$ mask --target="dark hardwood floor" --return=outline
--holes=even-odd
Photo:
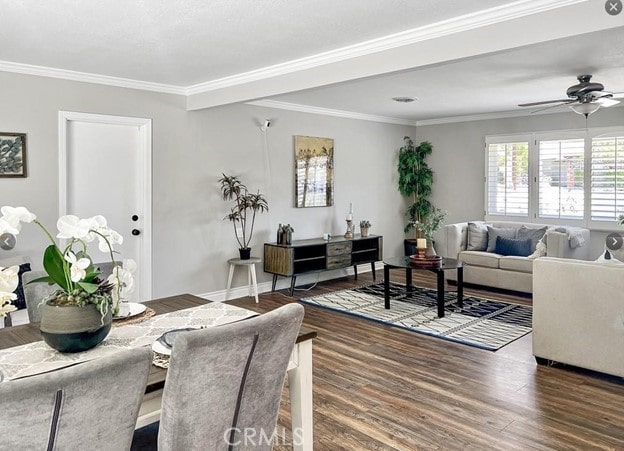
[[[495,352],[482,350],[407,331],[315,307],[305,305],[306,313],[304,324],[319,331],[313,350],[314,378],[314,450],[489,450],[552,450],[624,449],[624,383],[621,379],[561,366],[549,367],[537,366],[532,356],[530,334]],[[298,291],[290,298],[285,291],[261,294],[259,305],[250,298],[234,299],[233,304],[263,312],[300,298],[372,282],[371,273],[363,273],[356,282],[352,277],[321,283],[310,291]],[[279,424],[277,450],[291,449],[288,391],[285,387]],[[466,288],[466,294],[530,304],[530,297]],[[415,271],[414,283],[435,288],[435,279],[427,272]],[[392,279],[402,283],[405,277],[397,270]]]

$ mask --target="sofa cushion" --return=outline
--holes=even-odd
[[[533,228],[522,225],[518,231],[516,237],[522,239],[527,239],[527,238],[531,240],[531,253],[535,252],[537,244],[544,236],[547,230],[547,226],[537,228]]]
[[[467,227],[467,243],[466,250],[471,251],[484,251],[487,249],[488,241],[488,234],[487,225],[481,221],[476,222],[468,222]]]
[[[534,260],[527,257],[515,256],[502,256],[499,260],[499,265],[500,269],[526,273],[533,273],[533,264]]]
[[[513,238],[505,238],[498,235],[496,242],[495,253],[506,256],[521,256],[526,257],[531,254],[531,242],[530,238],[525,239]]]
[[[486,251],[489,252],[494,252],[496,247],[496,240],[498,236],[506,238],[516,238],[517,229],[513,228],[500,228],[494,227],[487,225],[488,235],[488,245]]]
[[[500,255],[493,253],[486,252],[480,251],[464,251],[459,254],[459,260],[468,265],[478,266],[490,268],[499,268],[499,261]]]

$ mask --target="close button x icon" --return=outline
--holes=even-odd
[[[607,13],[611,15],[615,15],[619,14],[622,10],[622,1],[620,0],[607,0],[605,4],[605,9]]]

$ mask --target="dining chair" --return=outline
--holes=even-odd
[[[56,284],[40,283],[28,283],[34,280],[44,277],[48,275],[45,271],[28,271],[23,274],[22,279],[24,292],[24,296],[28,313],[29,322],[41,322],[41,311],[42,301],[47,298],[60,288]],[[100,279],[106,279],[112,273],[113,267],[113,262],[94,263],[100,270]]]
[[[175,338],[162,398],[162,409],[158,437],[158,449],[162,451],[175,450],[271,450],[286,370],[304,315],[304,307],[293,303],[253,318],[221,326],[183,333]]]
[[[143,347],[118,352],[111,355],[47,373],[0,383],[0,422],[2,433],[0,448],[10,450],[24,449],[51,450],[67,450],[90,449],[118,451],[130,449],[138,413],[142,401],[151,364],[151,349]]]

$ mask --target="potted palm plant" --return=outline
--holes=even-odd
[[[423,224],[434,209],[428,198],[432,192],[433,178],[433,172],[426,163],[426,157],[432,153],[432,146],[430,142],[424,141],[417,146],[407,135],[404,139],[404,145],[399,149],[398,164],[398,188],[402,195],[409,197],[411,202],[406,209],[405,215],[408,220],[404,230],[405,234],[416,231],[416,238],[425,238],[424,230],[415,227],[419,224]],[[404,239],[405,255],[411,255],[416,253],[416,239]]]
[[[230,220],[233,225],[236,239],[239,244],[239,253],[241,259],[249,259],[251,252],[250,244],[254,229],[256,214],[264,211],[268,211],[268,202],[260,192],[254,193],[249,192],[248,188],[243,184],[237,176],[229,176],[222,174],[220,181],[222,196],[224,200],[234,200],[234,204],[229,213],[224,219]],[[237,232],[237,224],[241,229],[241,237]]]

